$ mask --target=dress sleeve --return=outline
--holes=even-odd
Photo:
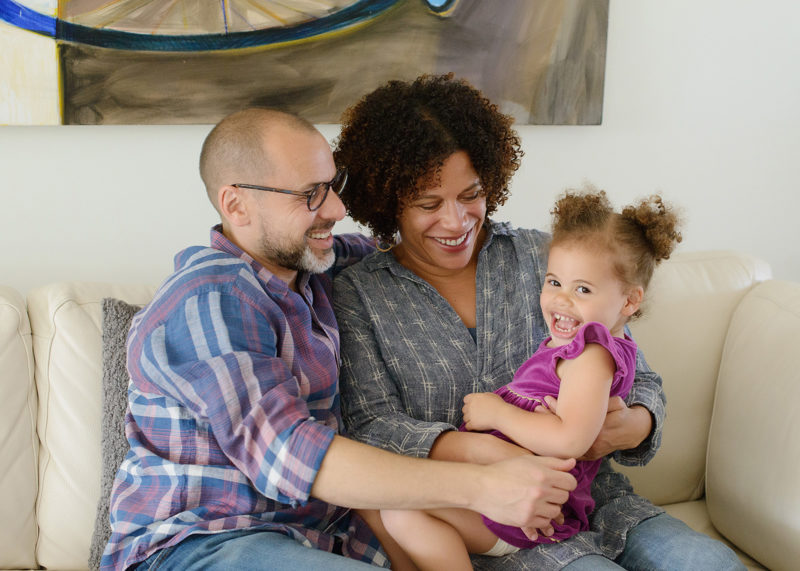
[[[435,440],[442,432],[456,429],[452,425],[440,422],[427,422],[414,419],[406,413],[398,387],[387,367],[370,321],[369,312],[350,271],[336,278],[334,285],[334,305],[340,332],[342,363],[340,374],[340,385],[343,419],[347,436],[356,440],[401,454],[418,457],[427,457]]]
[[[307,502],[317,472],[336,430],[317,421],[311,416],[297,379],[277,355],[275,330],[263,308],[232,295],[212,291],[189,297],[171,311],[166,321],[147,335],[138,351],[133,347],[136,358],[132,375],[147,379],[157,387],[155,391],[179,403],[181,409],[186,409],[195,428],[184,427],[182,421],[155,417],[141,421],[151,423],[150,433],[164,435],[163,448],[170,454],[175,453],[174,439],[180,439],[176,461],[210,464],[229,462],[245,475],[262,494],[283,503]],[[226,458],[204,457],[191,440],[195,430],[209,432]]]
[[[655,455],[661,445],[663,426],[666,413],[665,409],[666,399],[663,389],[661,376],[652,371],[647,363],[640,348],[637,352],[636,374],[634,382],[626,401],[628,406],[639,405],[643,406],[651,413],[653,420],[653,429],[648,437],[635,449],[616,451],[612,456],[614,460],[623,465],[636,466],[642,466],[648,463]],[[626,333],[630,334],[626,326]]]

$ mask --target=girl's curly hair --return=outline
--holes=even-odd
[[[523,153],[518,135],[512,128],[513,118],[499,112],[498,108],[467,82],[448,74],[437,76],[424,75],[412,82],[391,81],[367,95],[343,114],[341,131],[334,153],[335,163],[348,169],[348,182],[341,196],[351,218],[368,227],[381,241],[391,242],[398,228],[398,219],[404,207],[425,189],[436,183],[443,162],[456,151],[465,151],[478,175],[486,196],[488,216],[507,200],[509,180],[518,167]]]
[[[614,272],[620,281],[629,286],[641,286],[646,291],[656,266],[661,260],[668,259],[677,244],[682,241],[682,236],[678,229],[680,224],[679,217],[674,208],[665,203],[659,195],[653,195],[623,209],[621,213],[615,212],[604,191],[589,190],[583,191],[569,190],[560,197],[552,211],[553,219],[551,248],[556,245],[577,242],[610,252],[615,257]]]

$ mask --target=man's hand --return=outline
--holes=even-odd
[[[495,429],[497,425],[496,420],[502,413],[504,407],[509,406],[499,395],[492,393],[473,393],[464,396],[464,405],[462,408],[463,418],[467,429],[473,431],[483,431]]]
[[[605,421],[595,441],[589,449],[579,460],[597,460],[618,450],[626,450],[635,448],[645,440],[652,430],[652,416],[647,409],[639,405],[628,407],[621,397],[616,396],[610,398]],[[553,413],[557,413],[557,399],[549,396],[544,398],[548,407]]]
[[[542,530],[545,535],[552,532],[552,521],[561,517],[561,507],[577,484],[575,478],[568,472],[575,466],[575,460],[535,456],[521,456],[486,466],[485,474],[480,488],[486,492],[476,499],[470,509],[477,511],[498,522],[523,528],[535,537],[535,530]]]

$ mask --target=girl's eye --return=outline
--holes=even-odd
[[[551,279],[547,281],[548,285],[552,286],[553,287],[560,287],[560,283],[556,280],[555,279]]]
[[[471,202],[476,200],[480,198],[482,191],[479,189],[474,192],[465,196],[462,196],[461,199],[464,202]]]
[[[438,208],[438,204],[430,203],[420,203],[422,204],[417,204],[416,207],[421,209],[425,211],[433,211],[437,209]]]
[[[584,294],[588,294],[592,292],[585,286],[578,286],[577,289],[578,293]]]

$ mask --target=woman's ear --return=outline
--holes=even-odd
[[[629,291],[624,305],[621,313],[627,317],[633,316],[639,309],[643,301],[644,289],[640,286],[636,286]]]
[[[224,185],[218,191],[218,198],[219,210],[223,220],[228,222],[231,226],[244,226],[250,223],[250,218],[249,205],[247,201],[247,196],[242,189],[229,185]]]

